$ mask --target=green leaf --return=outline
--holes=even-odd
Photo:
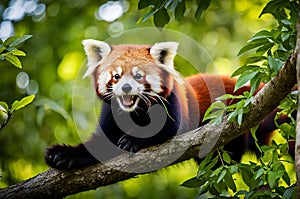
[[[169,9],[170,12],[174,12],[174,11],[177,6],[179,2],[183,2],[180,0],[167,0],[166,4],[165,5],[166,8]]]
[[[153,8],[143,17],[142,22],[145,22],[146,21],[157,12],[158,12],[159,9],[158,9],[154,7],[155,8]]]
[[[231,165],[229,168],[229,170],[231,174],[235,174],[238,173],[238,166],[234,165]]]
[[[261,70],[260,66],[254,65],[246,65],[241,67],[240,67],[235,71],[234,72],[231,76],[232,77],[239,75],[245,72],[246,71],[257,71]]]
[[[26,53],[20,50],[16,49],[13,50],[8,53],[11,53],[12,55],[19,56],[26,56]]]
[[[268,174],[267,180],[269,185],[271,189],[273,189],[277,183],[277,182],[279,179],[280,178],[281,178],[283,174],[278,172],[269,171]]]
[[[252,43],[250,43],[245,46],[238,52],[237,56],[240,56],[249,51],[256,48],[261,47],[259,46],[270,44],[268,40],[266,39],[262,39],[260,40],[256,40],[256,42]],[[260,42],[257,42],[258,41]]]
[[[210,176],[210,177],[214,177],[219,175],[222,171],[224,167],[225,166],[222,166],[213,171],[211,175]]]
[[[26,106],[32,102],[34,100],[35,96],[36,95],[31,95],[23,98],[19,101],[17,100],[13,102],[11,109],[12,112],[20,109]]]
[[[167,9],[163,8],[162,7],[159,11],[154,14],[154,23],[156,27],[161,27],[161,28],[163,27],[169,22],[170,18],[167,12]]]
[[[258,88],[261,82],[261,77],[259,73],[255,75],[250,81],[251,88],[250,89],[250,94],[253,95]]]
[[[215,109],[219,109],[224,110],[226,109],[226,105],[222,102],[221,101],[217,101],[213,103],[212,103],[208,109],[207,110],[204,116],[204,118],[211,114],[211,112]]]
[[[139,0],[138,4],[138,8],[139,10],[149,7],[151,5],[157,4],[156,3],[156,1],[154,0]]]
[[[9,108],[6,102],[3,101],[0,101],[0,106],[4,108],[2,110],[7,112]],[[1,108],[0,109],[1,109]],[[3,110],[4,109],[4,110]]]
[[[211,3],[211,0],[200,0],[195,14],[195,18],[198,20],[201,18],[204,11],[207,10],[207,9]]]
[[[15,35],[15,36],[10,37],[4,42],[4,46],[6,46],[11,47],[16,46],[24,42],[33,36],[31,35],[22,35],[24,36],[19,35]]]
[[[254,179],[256,180],[260,178],[264,173],[264,169],[262,168],[260,168],[255,174],[255,178]]]
[[[230,164],[231,160],[230,156],[229,155],[226,151],[223,151],[222,155],[223,159],[226,163]]]
[[[276,73],[279,71],[284,64],[284,62],[277,58],[274,58],[270,56],[268,58],[268,62],[271,69],[273,71]]]
[[[0,53],[2,53],[6,48],[7,47],[1,46],[0,49]]]
[[[217,102],[212,103],[208,109],[206,111],[204,116],[203,121],[210,120],[212,120],[209,122],[216,124],[220,124],[225,113],[227,107],[226,106],[223,102],[219,101],[215,101]]]
[[[262,61],[267,60],[267,57],[265,56],[259,56],[261,55],[257,56],[256,53],[254,56],[250,56],[248,57],[246,62],[249,64],[250,63],[254,63]]]
[[[182,1],[178,3],[175,9],[175,19],[178,21],[182,18],[184,14],[186,9],[185,5],[185,1]]]
[[[274,43],[266,43],[264,44],[256,50],[256,53],[264,53],[268,51],[268,50],[274,46]]]
[[[182,183],[180,186],[182,186],[190,188],[198,188],[203,185],[203,181],[202,183],[200,180],[199,181],[197,177],[194,177]]]
[[[220,100],[221,101],[231,99],[243,99],[246,97],[243,95],[235,95],[229,94],[225,94],[221,96],[216,98],[216,100]]]
[[[243,117],[244,109],[239,109],[238,114],[237,122],[239,126],[240,124],[241,126]]]
[[[226,172],[228,173],[225,175],[224,181],[227,186],[234,192],[236,192],[236,187],[235,183],[233,179],[233,177],[230,172]]]
[[[227,173],[227,170],[223,170],[218,178],[217,183],[220,183],[224,178]]]
[[[15,66],[19,68],[22,68],[21,62],[20,62],[19,58],[13,55],[9,54],[8,53],[5,57],[6,60]]]
[[[290,2],[286,0],[274,0],[269,2],[268,2],[266,6],[263,9],[259,16],[259,18],[264,14],[268,13],[275,14],[277,14],[275,13],[279,11],[277,10],[283,8]]]
[[[247,71],[242,74],[241,75],[237,80],[235,86],[234,91],[238,90],[240,88],[244,85],[250,80],[254,77],[255,77],[258,72]]]
[[[248,40],[249,44],[250,42],[254,42],[255,40],[266,39],[273,39],[273,34],[270,32],[266,30],[263,30],[257,33]]]
[[[293,194],[296,190],[296,186],[292,186],[292,187],[287,188],[284,193],[282,198],[284,199],[288,199],[293,198],[292,196]]]

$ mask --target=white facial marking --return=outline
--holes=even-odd
[[[132,73],[134,76],[139,70],[137,66],[135,66],[134,68],[133,66]]]
[[[122,73],[122,67],[118,66],[120,67],[117,67],[117,72],[120,76]]]
[[[106,84],[110,81],[111,77],[110,73],[106,71],[104,72],[102,72],[99,76],[97,83],[98,85],[99,93],[103,93],[103,95],[106,91],[107,93],[107,88]]]
[[[149,82],[150,85],[152,90],[156,93],[158,93],[162,92],[161,85],[161,80],[159,76],[157,75],[146,75],[146,81]]]

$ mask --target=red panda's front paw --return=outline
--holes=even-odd
[[[75,167],[75,159],[72,153],[72,147],[64,145],[56,145],[52,147],[47,149],[46,151],[45,158],[46,163],[50,166],[57,169],[62,170],[71,169]]]
[[[134,143],[133,138],[132,138],[129,136],[125,135],[121,137],[118,142],[118,147],[127,151],[135,153],[141,148],[136,144]]]

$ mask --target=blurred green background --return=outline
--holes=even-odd
[[[0,133],[0,156],[1,172],[0,189],[34,176],[48,168],[44,161],[44,154],[45,148],[57,143],[75,144],[87,140],[95,127],[99,112],[99,103],[95,97],[91,79],[81,79],[85,69],[85,56],[82,48],[81,40],[89,38],[104,40],[110,43],[131,43],[150,44],[165,40],[170,40],[180,42],[179,51],[175,61],[176,68],[185,76],[198,72],[229,74],[237,67],[243,63],[243,57],[236,56],[239,50],[253,34],[262,29],[271,29],[275,22],[270,15],[264,15],[258,19],[259,14],[267,1],[255,0],[214,1],[198,22],[194,17],[198,2],[192,1],[187,1],[187,9],[183,18],[178,22],[172,16],[170,22],[163,31],[155,28],[151,19],[143,23],[139,20],[150,10],[138,10],[137,5],[138,1],[116,1],[112,2],[85,0],[63,0],[59,1],[45,0],[5,0],[0,2],[0,38],[5,39],[10,34],[33,34],[32,38],[25,42],[20,48],[27,53],[26,57],[20,58],[24,69],[19,69],[4,61],[0,61],[0,101],[4,101],[10,104],[15,100],[34,93],[36,97],[34,102],[25,108],[15,113],[13,118],[9,123]],[[193,161],[186,162],[160,171],[106,187],[68,197],[69,198],[183,198],[195,198],[198,190],[179,187],[181,183],[195,175],[197,171],[197,167]]]

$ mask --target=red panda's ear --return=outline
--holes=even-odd
[[[104,42],[96,40],[91,39],[87,39],[82,41],[87,58],[88,61],[87,66],[88,68],[86,72],[83,77],[84,78],[92,74],[96,68],[100,63],[103,59],[105,57],[111,52],[111,48],[110,45]]]
[[[179,44],[176,42],[160,42],[162,43],[157,43],[153,45],[150,49],[150,53],[153,58],[160,64],[166,65],[172,67],[173,67],[174,58],[176,54],[177,50]]]

